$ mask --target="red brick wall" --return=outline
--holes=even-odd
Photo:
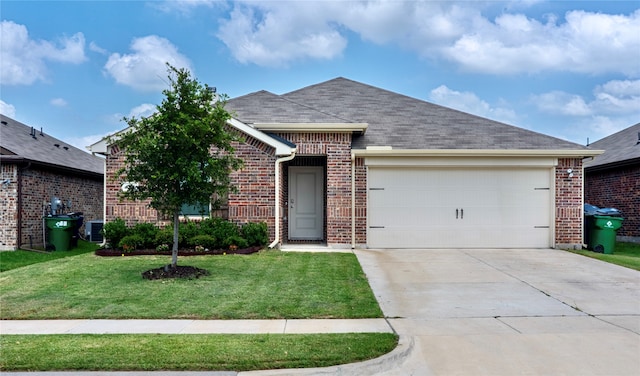
[[[17,221],[18,199],[17,174],[18,168],[16,164],[8,164],[4,163],[0,165],[0,182],[7,180],[11,182],[7,184],[0,184],[0,250],[15,250],[17,247]]]
[[[617,233],[618,236],[640,237],[640,165],[635,165],[600,171],[591,172],[587,171],[586,175],[585,190],[585,202],[600,207],[612,207],[621,211],[623,215],[624,219],[622,226]]]
[[[4,164],[1,171],[2,180],[10,178],[11,182],[6,188],[0,186],[0,219],[0,249],[15,249],[21,246],[43,247],[43,218],[45,207],[55,195],[65,203],[70,199],[72,206],[67,212],[83,212],[84,221],[103,220],[103,178],[90,178],[77,175],[63,174],[35,167],[23,169],[18,173],[19,166]],[[18,210],[20,210],[21,221],[20,238],[18,242]],[[84,223],[80,230],[83,235]],[[20,184],[20,196],[18,199],[19,185]],[[17,208],[19,200],[21,207]]]
[[[367,172],[363,158],[357,158],[355,161],[355,216],[356,244],[366,244],[367,224]]]
[[[558,160],[558,164],[555,170],[556,206],[555,242],[558,247],[580,248],[583,242],[582,233],[583,226],[582,217],[583,208],[582,194],[583,196],[582,183],[583,179],[582,172],[582,159],[575,159],[565,158]],[[573,177],[569,177],[567,172],[568,168],[573,170]]]
[[[276,159],[272,148],[249,136],[244,136],[246,142],[234,144],[236,157],[243,159],[243,168],[231,174],[232,184],[237,188],[238,192],[229,194],[228,204],[229,208],[229,219],[239,224],[250,222],[267,222],[271,241],[275,238],[275,172],[274,168]]]

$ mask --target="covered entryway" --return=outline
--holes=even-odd
[[[323,240],[324,236],[324,167],[320,166],[289,166],[288,184],[289,184],[288,200],[289,226],[288,230],[290,240]]]
[[[383,166],[371,166],[368,170],[368,211],[367,246],[378,248],[546,248],[553,245],[553,170],[549,168],[499,166],[495,167],[479,166],[475,167],[453,166],[444,167],[408,166],[399,167]]]

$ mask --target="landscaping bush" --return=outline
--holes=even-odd
[[[140,248],[144,246],[144,241],[142,237],[138,235],[128,235],[123,237],[118,244],[118,247],[125,252],[130,252]]]
[[[146,248],[152,248],[157,245],[156,242],[156,235],[158,234],[159,230],[154,224],[150,223],[137,223],[132,230],[132,234],[139,236],[142,240],[143,244],[142,246]]]
[[[200,246],[206,249],[212,250],[218,248],[217,243],[215,238],[209,235],[198,235],[187,240],[188,245],[192,247]]]
[[[119,246],[120,241],[126,236],[130,234],[130,230],[127,226],[124,220],[120,218],[116,218],[115,220],[105,223],[102,230],[102,233],[107,242],[114,248]]]
[[[266,223],[261,222],[259,223],[247,223],[241,227],[241,232],[242,236],[247,242],[249,246],[263,246],[267,244],[269,240],[268,233],[268,228]]]
[[[227,237],[223,242],[223,248],[228,249],[236,248],[237,249],[247,248],[248,246],[247,240],[238,235],[234,235]]]
[[[196,222],[190,221],[185,222],[181,222],[179,225],[179,234],[180,238],[179,242],[181,246],[188,246],[188,240],[200,234],[201,234],[199,226]]]
[[[173,242],[173,226],[169,225],[159,230],[158,231],[155,237],[155,241],[154,242],[156,246],[160,245],[165,244],[172,248]],[[184,237],[182,233],[179,233],[179,244],[182,244]]]

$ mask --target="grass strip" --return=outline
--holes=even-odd
[[[0,319],[127,319],[256,319],[309,318],[363,318],[382,317],[382,313],[355,255],[350,253],[294,253],[274,251],[264,251],[253,255],[193,256],[180,258],[179,263],[209,270],[211,275],[196,279],[144,280],[140,273],[167,264],[170,260],[170,256],[99,257],[92,254],[84,254],[31,265],[0,273]]]
[[[68,251],[56,251],[52,252],[20,250],[12,251],[4,251],[0,252],[0,272],[3,272],[14,269],[37,263],[45,262],[61,258],[70,257],[86,253],[92,253],[100,247],[96,244],[80,240],[78,242],[78,247]]]
[[[571,252],[614,264],[640,271],[640,244],[635,243],[617,242],[613,254],[604,254],[586,250],[572,250]]]
[[[348,333],[350,334],[208,335],[8,335],[0,337],[1,358],[0,371],[63,371],[67,370],[134,371],[181,370],[242,371],[289,368],[303,368],[324,367],[361,361],[374,358],[389,352],[397,346],[398,337],[390,333]]]

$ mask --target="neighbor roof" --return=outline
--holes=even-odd
[[[65,170],[71,170],[81,173],[96,175],[104,175],[104,160],[75,147],[37,129],[26,125],[4,115],[0,115],[0,159],[3,163],[18,162],[24,161]]]
[[[603,154],[590,161],[584,162],[584,167],[588,169],[613,167],[630,164],[640,163],[640,122],[609,136],[590,144],[589,148],[605,150]]]

